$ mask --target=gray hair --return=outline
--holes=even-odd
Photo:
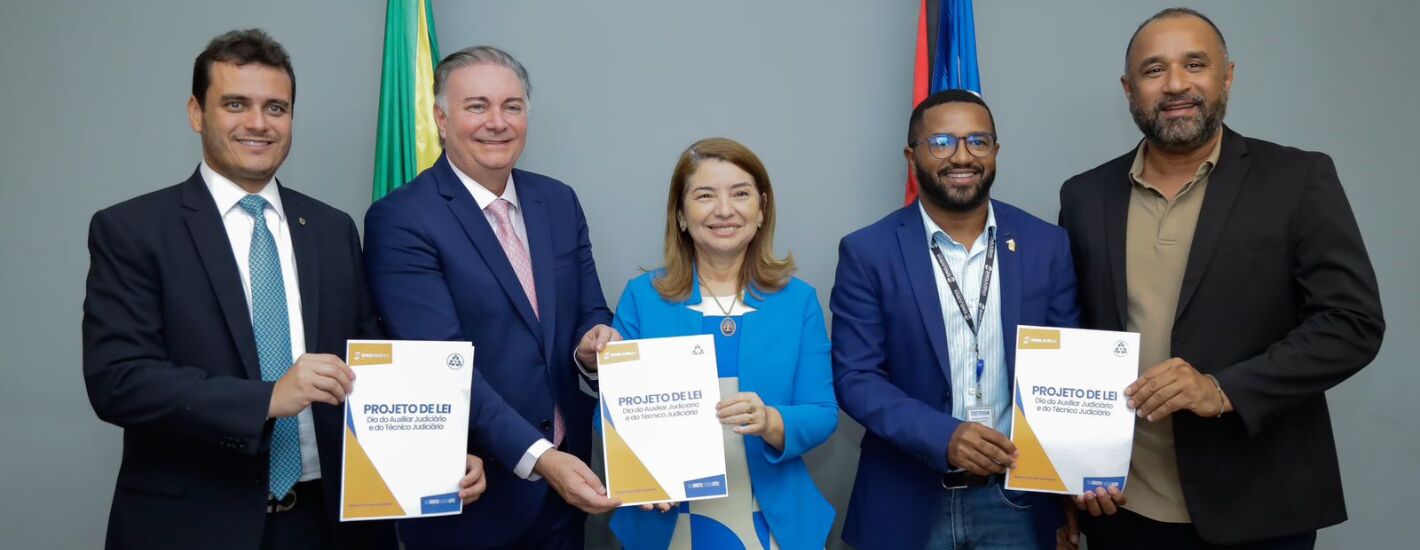
[[[484,45],[465,48],[448,55],[435,66],[433,90],[437,106],[446,113],[448,109],[447,100],[444,93],[447,82],[452,73],[461,68],[484,64],[498,65],[509,69],[517,75],[524,89],[524,97],[530,100],[531,86],[527,70],[517,59],[505,51],[493,46]]]

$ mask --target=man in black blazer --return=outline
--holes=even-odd
[[[338,523],[342,404],[355,376],[341,359],[347,338],[379,337],[377,324],[366,292],[357,230],[348,215],[277,183],[273,176],[289,151],[295,78],[285,49],[260,30],[221,34],[196,60],[188,112],[191,125],[202,137],[204,161],[185,182],[103,209],[92,218],[89,242],[91,258],[83,317],[84,375],[91,403],[100,418],[124,429],[123,456],[109,518],[107,549],[394,548],[394,530],[388,522]]]
[[[1324,393],[1368,364],[1378,351],[1385,330],[1376,278],[1332,160],[1328,156],[1244,137],[1221,125],[1234,72],[1221,32],[1206,17],[1190,9],[1163,10],[1140,26],[1127,49],[1123,87],[1144,138],[1136,149],[1067,181],[1062,188],[1060,223],[1069,233],[1078,274],[1083,324],[1091,328],[1141,333],[1141,377],[1124,391],[1139,415],[1129,479],[1123,497],[1094,494],[1078,499],[1090,548],[1198,548],[1245,543],[1254,548],[1312,548],[1317,530],[1346,520],[1333,434]]]

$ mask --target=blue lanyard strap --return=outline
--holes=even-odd
[[[985,311],[989,297],[996,250],[994,228],[989,228],[988,233],[988,240],[980,294],[975,318],[972,316],[961,289],[953,272],[949,266],[935,238],[931,242],[931,250],[946,280],[953,297],[973,337],[974,352],[977,358],[975,368],[975,377],[978,388],[984,372],[984,362],[980,356],[979,341],[980,323],[984,323]]]

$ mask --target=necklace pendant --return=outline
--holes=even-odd
[[[737,329],[737,325],[733,318],[726,316],[720,325],[720,331],[726,338],[734,335]]]

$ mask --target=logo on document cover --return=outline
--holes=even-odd
[[[349,366],[377,365],[392,364],[392,343],[350,343],[349,348]]]
[[[599,357],[599,364],[604,365],[639,360],[639,346],[634,342],[628,343],[608,343]]]
[[[1027,350],[1033,349],[1040,350],[1055,350],[1060,349],[1060,330],[1029,328],[1021,328],[1019,331],[1019,342],[1018,349]]]
[[[1129,354],[1129,350],[1127,344],[1122,340],[1118,340],[1120,341],[1115,342],[1113,352],[1116,357],[1127,357]]]
[[[453,370],[460,370],[465,364],[465,359],[463,355],[458,353],[451,353],[446,360],[446,365]]]

